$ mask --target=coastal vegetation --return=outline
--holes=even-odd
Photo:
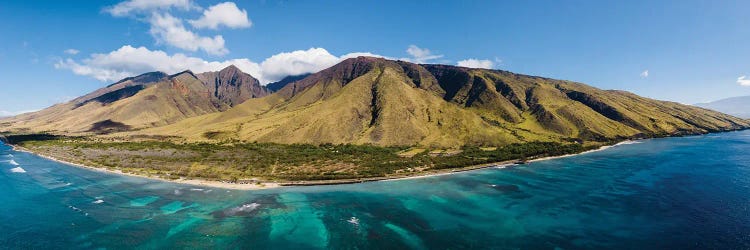
[[[486,148],[467,146],[454,150],[443,150],[414,147],[384,147],[371,145],[329,144],[314,145],[310,144],[245,143],[229,141],[215,143],[177,143],[160,141],[116,142],[99,141],[83,137],[63,137],[47,135],[9,135],[7,141],[36,153],[69,162],[129,173],[170,179],[193,178],[233,182],[242,181],[303,181],[348,180],[410,176],[424,173],[454,170],[484,164],[507,161],[523,161],[534,158],[578,153],[598,147],[593,144],[585,146],[579,143],[538,142],[516,143],[500,147]],[[401,154],[408,151],[420,152],[407,156]]]

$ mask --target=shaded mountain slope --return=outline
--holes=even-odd
[[[272,92],[275,92],[281,89],[287,85],[287,84],[301,80],[312,74],[301,74],[303,75],[288,76],[276,82],[270,83],[265,86],[266,88]]]
[[[688,134],[748,128],[748,121],[705,109],[669,102],[648,99],[627,92],[602,90],[578,83],[517,74],[504,71],[477,69],[440,65],[420,65],[406,62],[364,57],[346,60],[330,68],[288,84],[273,95],[247,101],[224,112],[189,118],[171,125],[134,132],[120,133],[112,136],[153,135],[178,136],[190,141],[233,139],[252,141],[290,143],[346,143],[386,145],[410,145],[417,144],[440,147],[454,147],[462,145],[502,145],[514,142],[542,140],[548,141],[599,140],[679,134]]]

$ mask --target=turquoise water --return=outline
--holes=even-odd
[[[423,249],[488,248],[555,249],[608,248],[631,249],[750,249],[750,131],[678,138],[655,139],[571,157],[500,169],[495,168],[437,177],[347,185],[285,188],[259,191],[241,191],[181,185],[91,171],[59,164],[26,153],[14,152],[4,144],[0,148],[0,248],[109,248],[223,248],[282,249],[286,248],[387,249],[400,248]]]

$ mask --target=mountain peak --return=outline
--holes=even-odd
[[[197,74],[197,78],[204,84],[209,91],[210,96],[216,99],[217,104],[220,109],[225,109],[239,104],[249,99],[266,96],[271,93],[265,87],[261,86],[258,80],[251,75],[244,72],[234,65],[230,65],[219,71],[214,71]]]
[[[220,73],[227,72],[235,73],[239,72],[240,73],[245,73],[233,64],[232,64],[219,71]]]
[[[357,56],[359,57],[354,57],[346,59],[339,63],[340,64],[345,64],[343,65],[350,64],[361,64],[368,63],[366,64],[373,63],[391,61],[389,60],[381,57],[361,56]]]

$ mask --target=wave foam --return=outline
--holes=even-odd
[[[9,160],[11,161],[7,161],[12,165],[17,166],[21,165],[19,164],[15,161],[13,160]]]
[[[16,173],[26,173],[26,170],[20,167],[18,167],[10,169],[11,172]]]
[[[638,144],[643,143],[640,141],[624,141],[616,144],[617,145],[623,145]]]
[[[251,212],[261,206],[257,203],[250,203],[248,204],[243,204],[242,206],[236,207],[230,209],[225,212],[226,215],[231,216],[242,213],[247,213]]]
[[[359,225],[359,219],[355,217],[352,217],[348,220],[346,221],[354,225]]]
[[[104,202],[103,200],[99,199],[91,203],[96,204],[100,204]]]
[[[188,190],[195,192],[199,192],[208,193],[214,191],[210,189],[194,188],[192,188]]]

